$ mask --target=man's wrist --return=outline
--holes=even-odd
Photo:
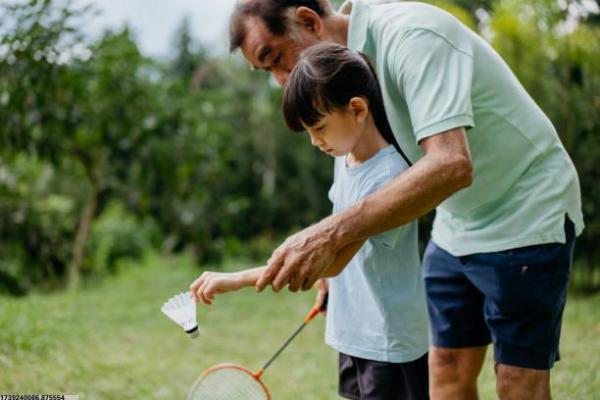
[[[354,206],[349,209],[332,215],[320,222],[324,224],[322,231],[326,234],[329,245],[337,252],[338,252],[352,243],[362,239],[359,237],[355,237],[355,235],[359,230],[352,226],[352,221],[357,220],[354,215],[356,211]]]

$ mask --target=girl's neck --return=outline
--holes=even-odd
[[[351,152],[347,155],[346,162],[349,167],[357,166],[365,162],[376,154],[382,149],[390,145],[383,137],[377,128],[373,120],[371,115],[369,115],[366,123],[365,130],[358,140]]]

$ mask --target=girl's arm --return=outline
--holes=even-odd
[[[199,278],[194,281],[190,287],[192,293],[198,301],[208,305],[212,304],[215,295],[238,290],[250,286],[254,286],[256,281],[265,267],[264,266],[230,273],[206,271]]]
[[[205,304],[211,305],[215,295],[238,290],[251,286],[255,286],[256,282],[267,266],[265,266],[229,273],[208,271],[202,273],[202,275],[191,284],[190,289],[197,300]],[[338,275],[349,262],[365,241],[356,242],[343,249],[337,256],[332,265],[323,276],[326,277],[332,277]]]

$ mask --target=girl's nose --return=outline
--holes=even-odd
[[[311,142],[312,145],[316,147],[320,146],[323,142],[323,141],[314,134],[313,133],[309,131]]]

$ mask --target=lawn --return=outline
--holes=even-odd
[[[184,290],[199,273],[185,257],[164,259],[152,256],[139,265],[124,265],[120,274],[73,294],[32,295],[24,298],[0,298],[0,393],[56,393],[79,394],[81,399],[182,399],[197,375],[205,368],[220,362],[236,362],[255,370],[259,368],[298,325],[312,305],[313,293],[292,294],[286,291],[276,295],[270,291],[257,295],[250,289],[218,298],[212,307],[199,306],[198,315],[201,333],[194,341],[160,313],[160,306],[171,295]],[[592,297],[571,296],[567,306],[561,351],[563,358],[552,372],[553,396],[558,399],[600,399],[600,294]],[[275,399],[336,399],[336,353],[323,343],[324,320],[317,317],[263,376]],[[483,400],[495,398],[493,373],[490,355],[479,381]],[[244,265],[230,263],[232,269]]]

